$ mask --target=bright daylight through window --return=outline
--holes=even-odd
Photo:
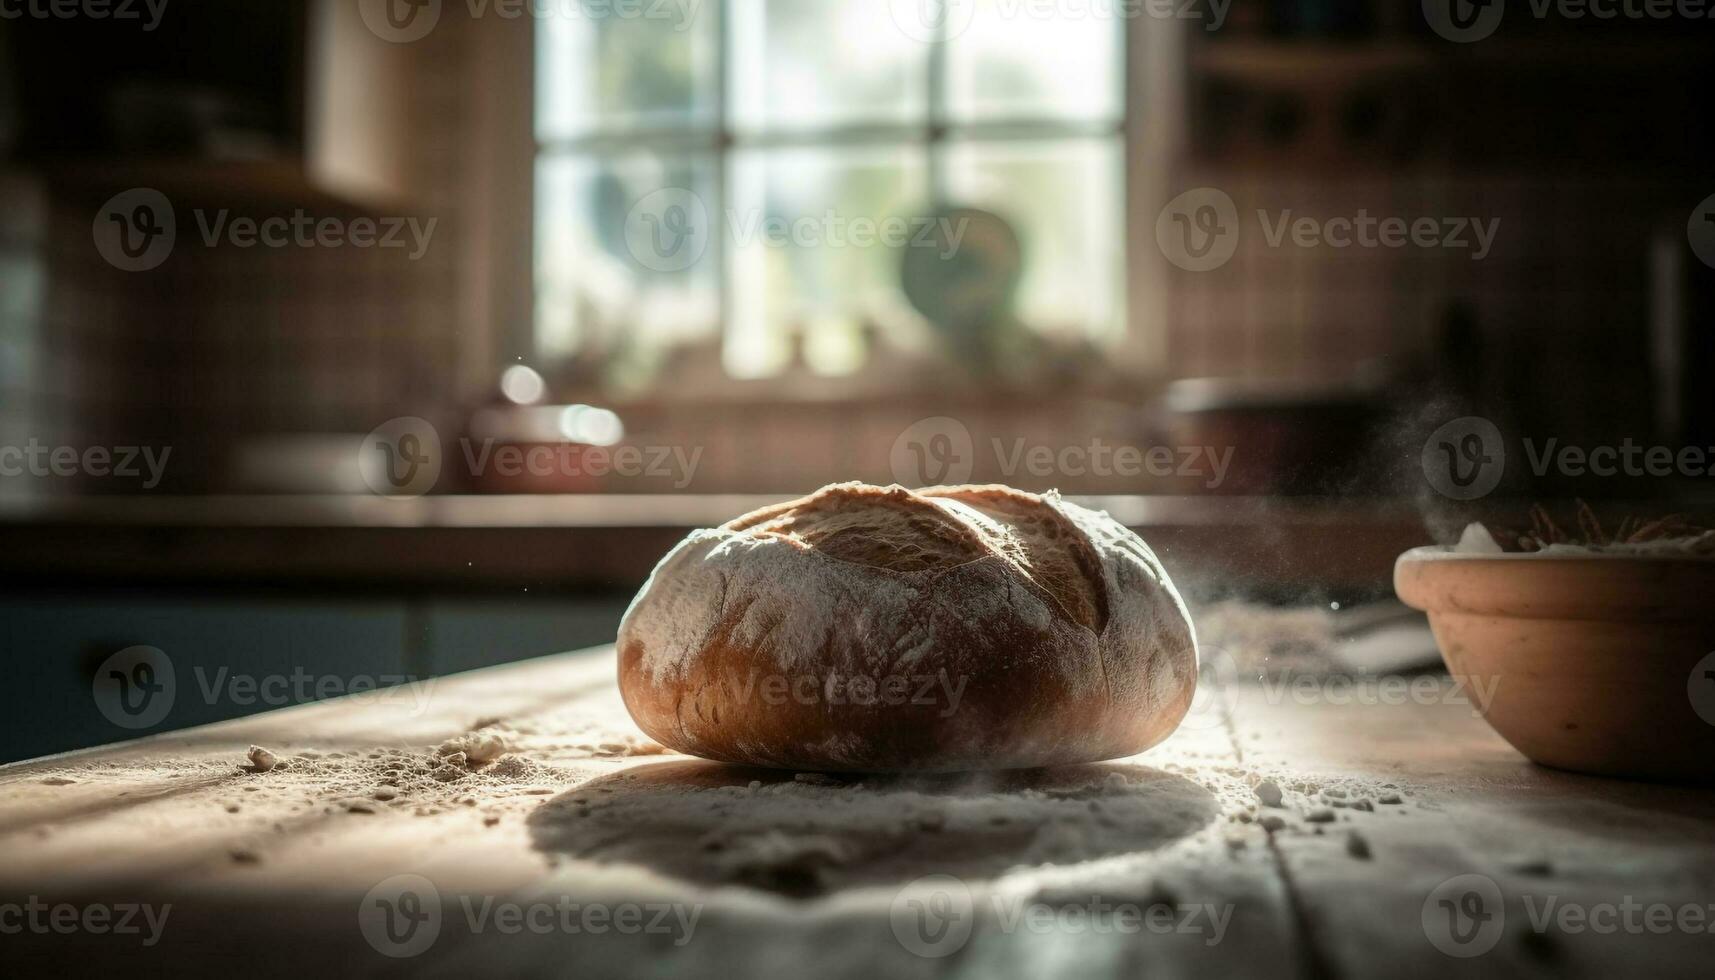
[[[696,0],[644,5],[622,17],[619,5],[556,0],[552,15],[537,19],[536,347],[544,363],[575,358],[619,390],[647,390],[692,360],[710,377],[767,378],[795,368],[833,377],[862,371],[890,351],[951,351],[1003,373],[1037,345],[1103,346],[1123,330],[1124,21],[1113,16],[1044,19],[1010,15],[995,1],[939,7],[933,0]]]

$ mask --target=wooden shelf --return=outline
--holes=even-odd
[[[1438,59],[1428,46],[1404,42],[1368,43],[1344,43],[1320,41],[1281,42],[1242,40],[1207,43],[1193,55],[1193,66],[1206,75],[1256,82],[1301,84],[1323,81],[1344,83],[1355,77],[1417,73],[1433,69]]]
[[[401,201],[379,195],[361,196],[338,193],[310,176],[301,157],[283,157],[251,160],[206,160],[186,158],[46,161],[32,166],[52,187],[75,196],[102,198],[137,186],[159,190],[175,201],[244,206],[252,208],[302,208],[314,210],[320,215],[357,213],[383,207],[399,208]]]

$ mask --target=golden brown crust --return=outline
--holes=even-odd
[[[886,489],[861,485],[834,485],[808,497],[742,517],[724,526],[731,530],[783,536],[803,546],[840,560],[896,571],[942,570],[982,558],[988,551],[988,543],[930,501],[900,488]]]
[[[665,558],[629,610],[620,631],[620,685],[627,706],[643,731],[672,748],[720,761],[804,769],[870,771],[1012,768],[1094,761],[1133,754],[1167,736],[1188,707],[1196,673],[1195,641],[1181,602],[1145,545],[1110,519],[1061,501],[999,487],[934,488],[918,492],[847,484],[738,518],[719,529],[695,533]]]

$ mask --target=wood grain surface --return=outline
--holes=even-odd
[[[1492,733],[1448,681],[1244,683],[1208,690],[1173,739],[1138,758],[1072,771],[889,782],[735,770],[664,753],[633,730],[616,696],[612,650],[603,648],[450,677],[416,696],[347,698],[0,769],[0,955],[19,973],[342,975],[824,976],[1521,976],[1705,975],[1715,938],[1715,793],[1576,776],[1530,765]],[[487,764],[448,765],[442,743],[474,733],[504,738],[507,754]],[[266,746],[286,765],[263,773],[247,765],[250,745]]]

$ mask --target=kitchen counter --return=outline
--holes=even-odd
[[[24,967],[173,975],[227,968],[265,976],[506,973],[617,976],[1159,976],[1525,976],[1704,975],[1715,940],[1715,791],[1574,776],[1529,764],[1475,717],[1470,692],[1441,677],[1251,683],[1208,689],[1173,738],[1141,756],[1098,766],[995,776],[865,780],[728,768],[669,754],[631,727],[617,696],[611,647],[472,672],[422,686],[313,704],[110,747],[0,768],[0,923],[7,962]]]
[[[0,505],[0,527],[9,547],[0,550],[0,578],[25,587],[49,578],[82,583],[136,584],[143,569],[150,584],[338,586],[562,590],[597,588],[636,589],[659,558],[691,529],[716,525],[755,508],[785,499],[785,495],[571,494],[563,495],[456,495],[393,499],[365,495],[77,497]],[[1109,512],[1144,536],[1182,583],[1206,578],[1228,589],[1290,581],[1306,588],[1374,590],[1388,582],[1396,555],[1432,539],[1415,507],[1404,501],[1351,502],[1303,498],[1106,495],[1071,498]]]

